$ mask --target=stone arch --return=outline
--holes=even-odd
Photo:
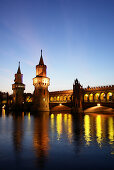
[[[100,94],[98,93],[96,93],[94,97],[95,102],[99,102],[100,98]]]
[[[52,97],[50,97],[50,102],[53,102],[54,98]]]
[[[54,102],[56,102],[56,96],[54,96]]]
[[[61,100],[60,99],[60,96],[57,96],[57,101]]]
[[[109,102],[113,101],[112,100],[113,95],[112,92],[108,92],[107,95],[107,101]]]
[[[86,94],[84,96],[84,102],[88,102],[89,96],[90,95]]]
[[[60,101],[63,101],[63,96],[60,96]]]
[[[100,98],[101,102],[105,102],[106,98],[106,96],[104,92],[103,91],[100,95]]]
[[[89,101],[92,102],[93,102],[93,96],[92,92],[89,96]]]
[[[71,101],[71,96],[70,95],[67,97],[68,101]]]
[[[63,96],[63,99],[66,103],[67,97],[66,96]]]

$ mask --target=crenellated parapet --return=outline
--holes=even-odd
[[[102,86],[92,87],[88,86],[88,87],[83,89],[86,91],[92,91],[101,90],[99,91],[106,90],[104,91],[109,90],[114,90],[114,85],[109,85],[107,86]]]

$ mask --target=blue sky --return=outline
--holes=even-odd
[[[19,60],[21,63],[21,70],[23,74],[23,81],[26,86],[26,92],[33,92],[34,89],[32,80],[35,76],[35,67],[38,63],[40,58],[40,51],[42,48],[44,61],[47,66],[47,76],[50,77],[50,84],[49,91],[68,89],[72,89],[73,83],[75,78],[78,78],[81,84],[85,87],[88,85],[95,86],[114,84],[114,0],[0,0],[0,90],[12,93],[12,85],[14,81],[14,74],[16,73]]]

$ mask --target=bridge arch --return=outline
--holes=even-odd
[[[54,102],[56,102],[56,96],[54,96]]]
[[[108,92],[107,95],[107,101],[109,102],[113,101],[112,100],[113,95],[112,92]]]
[[[92,92],[89,96],[89,101],[92,102],[93,102],[93,96]]]
[[[60,101],[63,102],[63,96],[60,96]]]
[[[95,102],[99,102],[100,98],[100,94],[98,93],[96,93],[94,97]]]
[[[71,101],[71,97],[70,94],[67,98],[68,101]]]
[[[84,96],[84,102],[88,102],[89,96],[90,95],[86,94]]]
[[[103,91],[100,95],[100,98],[101,102],[105,102],[106,100],[106,95]]]
[[[60,96],[57,96],[57,101],[60,101]]]
[[[53,102],[54,100],[54,98],[52,97],[50,97],[50,102]]]
[[[67,96],[64,96],[63,99],[65,103],[67,100]]]

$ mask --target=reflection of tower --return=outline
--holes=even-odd
[[[34,136],[33,141],[36,154],[39,159],[39,162],[40,166],[43,166],[45,159],[46,158],[48,154],[49,144],[48,145],[49,141],[48,132],[49,116],[45,114],[42,115],[38,117],[35,117],[34,122]]]
[[[49,95],[48,88],[50,79],[47,77],[46,76],[46,70],[47,66],[45,65],[44,64],[44,63],[42,55],[42,49],[41,51],[41,55],[40,60],[38,65],[36,65],[36,76],[37,77],[33,78],[33,85],[35,86],[34,95],[33,101],[34,105],[34,109],[33,107],[34,110],[43,111],[49,111]]]
[[[18,71],[17,69],[17,74],[15,74],[15,78],[14,82],[16,82],[12,85],[13,95],[13,101],[15,104],[19,104],[19,105],[23,103],[23,98],[24,100],[23,96],[24,98],[23,94],[25,89],[25,85],[23,83],[23,74],[21,74],[20,66],[20,62],[19,61]]]
[[[21,146],[23,134],[23,123],[22,116],[15,116],[14,114],[13,121],[13,139],[14,147],[16,151],[20,151],[21,150]]]
[[[73,133],[74,143],[73,143],[75,147],[75,150],[78,154],[81,150],[82,143],[83,129],[83,115],[80,113],[76,115],[73,115],[73,120],[72,118],[73,122]]]

